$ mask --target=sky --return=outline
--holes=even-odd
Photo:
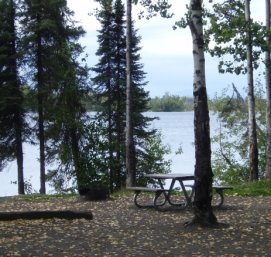
[[[167,93],[171,95],[188,96],[193,96],[193,69],[192,40],[189,28],[173,30],[172,27],[177,20],[183,17],[190,0],[168,0],[172,5],[172,12],[175,14],[172,19],[166,19],[159,17],[155,17],[149,20],[144,19],[138,20],[137,18],[138,6],[133,6],[133,17],[136,21],[135,25],[138,30],[138,34],[142,37],[140,44],[142,48],[140,52],[141,57],[141,61],[144,65],[144,71],[147,73],[146,78],[148,84],[145,89],[149,92],[151,97],[160,97]],[[94,0],[67,0],[69,8],[75,12],[74,19],[78,21],[86,31],[86,35],[81,40],[82,45],[86,47],[86,52],[88,55],[87,61],[90,67],[95,65],[98,60],[95,54],[98,47],[97,40],[97,31],[100,25],[94,16],[89,15],[97,5]],[[206,71],[206,80],[207,92],[210,98],[214,97],[216,94],[220,95],[223,89],[229,87],[233,82],[240,91],[244,93],[243,89],[246,87],[246,76],[239,76],[227,74],[219,74],[217,68],[218,60],[205,55]],[[251,2],[251,16],[256,20],[265,22],[265,0],[255,0]]]

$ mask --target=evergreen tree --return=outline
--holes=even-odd
[[[58,89],[51,105],[49,124],[46,130],[46,136],[48,148],[47,151],[48,161],[60,160],[60,164],[56,170],[52,171],[49,175],[51,177],[61,177],[63,182],[65,177],[71,177],[76,179],[78,188],[84,187],[88,179],[87,176],[87,164],[88,160],[84,157],[84,143],[85,127],[87,123],[87,117],[85,109],[80,101],[86,93],[87,88],[86,86],[88,74],[88,68],[80,65],[76,59],[79,49],[84,50],[77,44],[71,44],[62,39],[62,46],[59,50],[58,65],[59,68],[55,67],[59,73]]]
[[[80,185],[80,150],[79,143],[80,137],[79,128],[81,125],[81,115],[84,111],[80,102],[81,94],[81,86],[87,74],[87,70],[79,65],[78,60],[83,49],[76,41],[85,33],[81,27],[76,27],[71,18],[73,14],[68,8],[65,0],[27,0],[25,1],[22,25],[24,26],[24,43],[25,55],[30,74],[28,83],[34,83],[37,94],[38,116],[38,135],[40,146],[40,167],[41,187],[40,192],[45,194],[45,162],[47,156],[47,161],[53,162],[56,159],[60,161],[59,169],[63,171],[62,167],[64,166],[66,171],[75,171],[77,181]]]
[[[113,119],[113,111],[116,112],[116,105],[113,98],[113,91],[117,80],[113,80],[114,75],[115,63],[114,57],[116,44],[113,38],[114,15],[113,10],[112,1],[101,1],[101,9],[97,16],[98,19],[101,24],[101,28],[98,32],[98,39],[99,47],[96,53],[96,55],[100,57],[99,62],[92,70],[97,74],[92,80],[94,84],[95,88],[96,96],[98,101],[102,102],[102,111],[95,117],[101,121],[103,125],[103,129],[101,129],[101,133],[106,140],[106,143],[108,151],[106,156],[106,161],[108,168],[110,180],[109,183],[111,192],[113,190],[114,170],[113,165],[118,162],[114,162],[113,149],[113,132],[114,128]],[[116,38],[117,42],[122,38]],[[115,52],[118,52],[117,48]],[[117,70],[117,74],[119,74]]]
[[[103,121],[104,127],[101,131],[103,137],[106,138],[106,149],[108,149],[106,161],[110,176],[110,187],[111,191],[119,188],[125,184],[126,178],[125,134],[126,118],[126,42],[124,12],[124,6],[120,0],[116,0],[113,4],[111,1],[101,1],[102,8],[98,15],[102,26],[98,36],[99,48],[96,54],[100,57],[99,63],[92,69],[97,74],[93,79],[97,96],[103,106],[103,110],[97,115]],[[133,97],[131,101],[132,106],[131,113],[133,140],[135,142],[134,155],[134,161],[135,169],[138,169],[138,179],[144,170],[140,169],[147,166],[143,158],[155,159],[150,156],[154,153],[145,150],[151,146],[147,142],[155,132],[147,129],[149,123],[152,119],[144,116],[142,113],[148,110],[147,105],[149,99],[148,93],[144,91],[145,81],[145,74],[143,70],[143,66],[140,62],[139,46],[140,37],[136,36],[137,32],[132,25],[131,56],[131,88]],[[105,175],[108,170],[104,170]]]
[[[0,171],[5,166],[6,161],[17,160],[18,172],[18,194],[24,194],[24,183],[23,160],[23,150],[22,146],[23,140],[23,131],[25,126],[24,117],[24,111],[22,106],[23,102],[23,98],[21,90],[21,86],[18,71],[18,58],[17,33],[15,25],[16,17],[15,8],[15,1],[11,0],[1,0],[0,3],[1,14],[0,19],[0,125]]]
[[[37,95],[38,125],[37,134],[39,141],[39,147],[40,155],[39,153],[40,169],[40,193],[45,194],[46,190],[45,185],[45,137],[44,133],[45,127],[44,108],[45,99],[49,94],[46,85],[47,78],[45,77],[46,70],[49,66],[48,59],[50,59],[49,51],[46,50],[49,45],[49,39],[54,38],[49,28],[50,22],[50,13],[51,1],[49,1],[47,6],[47,1],[39,0],[26,0],[23,2],[22,17],[21,24],[23,28],[23,45],[25,61],[25,65],[29,70],[30,77],[24,74],[28,78],[27,83],[30,85],[34,84]]]

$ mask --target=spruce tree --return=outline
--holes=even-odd
[[[40,171],[41,185],[40,192],[45,194],[45,163],[58,161],[58,168],[53,174],[56,176],[66,176],[60,172],[69,172],[72,177],[74,174],[79,185],[81,183],[80,178],[81,163],[80,158],[80,131],[82,126],[82,115],[85,111],[80,101],[82,97],[82,91],[81,87],[87,76],[87,69],[79,65],[78,60],[83,50],[81,46],[77,41],[85,33],[81,27],[76,27],[75,23],[72,19],[73,12],[68,9],[67,4],[65,0],[27,0],[25,1],[22,25],[24,26],[24,44],[26,64],[29,68],[31,76],[29,78],[28,83],[34,84],[37,93],[38,119],[38,137],[40,145]]]
[[[102,8],[98,17],[102,27],[99,31],[98,39],[99,47],[96,53],[100,58],[98,63],[92,70],[97,74],[93,79],[94,87],[97,96],[103,106],[103,110],[98,115],[104,122],[104,127],[102,136],[106,138],[108,152],[107,153],[107,162],[110,173],[110,187],[111,191],[118,189],[126,183],[125,152],[126,98],[126,42],[124,12],[124,7],[121,0],[117,0],[113,3],[112,1],[101,1]],[[141,38],[137,36],[137,32],[132,25],[132,39],[131,43],[132,53],[131,65],[132,91],[133,96],[132,101],[132,119],[133,139],[135,143],[135,166],[142,167],[140,162],[144,156],[149,155],[143,150],[148,137],[153,135],[154,131],[147,131],[148,124],[152,119],[145,117],[142,113],[148,110],[147,103],[149,99],[148,94],[144,89],[145,83],[145,74],[143,70],[143,66],[140,62],[139,45]],[[142,173],[142,171],[138,171],[138,175]],[[104,174],[107,174],[105,169]]]
[[[114,18],[113,12],[112,1],[101,1],[101,9],[97,16],[98,19],[101,24],[101,29],[97,32],[99,33],[98,38],[99,47],[96,53],[100,58],[99,62],[92,70],[98,75],[93,78],[93,82],[95,86],[95,90],[98,101],[103,102],[102,104],[103,108],[102,112],[97,115],[95,118],[101,120],[104,127],[101,132],[106,139],[106,143],[108,150],[106,157],[106,162],[108,166],[109,174],[109,182],[110,190],[113,191],[114,170],[113,166],[115,162],[114,163],[113,150],[113,125],[114,127],[113,121],[114,101],[113,97],[114,83],[113,79],[114,69],[114,52],[115,42],[111,39],[113,39],[113,22]]]
[[[22,147],[24,130],[25,126],[23,104],[23,99],[18,70],[18,46],[17,33],[15,25],[16,17],[15,8],[16,2],[12,0],[1,0],[0,3],[1,14],[0,19],[0,125],[0,170],[4,168],[6,162],[16,159],[17,160],[18,174],[18,194],[24,194],[24,183],[23,160],[23,149]]]

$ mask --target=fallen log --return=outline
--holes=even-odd
[[[29,220],[40,219],[51,219],[55,218],[62,219],[69,219],[67,220],[76,219],[84,219],[89,220],[93,219],[93,214],[89,211],[73,211],[66,210],[62,211],[35,211],[15,212],[0,212],[0,221],[10,221],[18,219],[25,219]]]

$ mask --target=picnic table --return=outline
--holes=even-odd
[[[169,173],[167,174],[146,174],[145,176],[150,179],[158,181],[158,187],[129,187],[126,189],[134,191],[134,203],[138,208],[147,207],[154,207],[161,211],[163,206],[168,205],[172,207],[184,208],[188,207],[192,207],[193,203],[194,191],[194,174],[174,173]],[[213,193],[212,207],[222,207],[224,200],[224,190],[233,188],[229,186],[217,185],[213,185]],[[145,203],[140,201],[140,197],[142,192],[147,192],[154,193],[154,196],[152,202]],[[165,188],[165,183],[166,179],[170,181],[169,188]],[[177,181],[180,187],[177,193],[175,189],[176,183]],[[190,182],[190,184],[185,184],[185,182]]]
[[[154,207],[158,209],[168,203],[171,206],[179,207],[184,208],[192,205],[192,193],[194,189],[192,187],[189,193],[183,181],[194,181],[194,174],[172,173],[168,174],[147,174],[145,175],[147,178],[157,180],[159,187],[155,188],[145,187],[128,187],[127,189],[135,191],[134,198],[134,202],[137,207]],[[141,193],[142,192],[154,192],[155,194],[152,203],[146,204],[142,204],[138,199]],[[180,187],[179,197],[175,197],[177,201],[171,197],[175,194],[174,188],[177,181],[179,183]],[[170,180],[170,185],[167,190],[164,186],[165,180]],[[181,193],[182,195],[184,197],[181,197]]]

